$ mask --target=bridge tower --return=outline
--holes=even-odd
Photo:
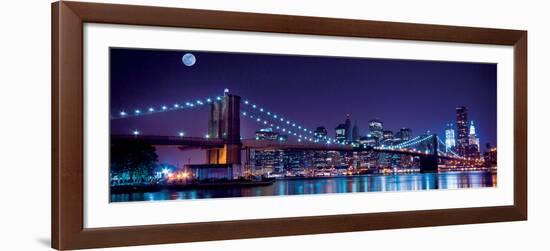
[[[226,91],[220,102],[212,102],[210,105],[208,125],[208,137],[222,139],[224,143],[224,148],[217,148],[207,149],[207,153],[206,156],[208,164],[229,164],[235,167],[241,166],[241,150],[240,127],[240,96],[232,95]]]
[[[433,134],[432,137],[432,143],[433,149],[430,155],[420,157],[420,162],[421,172],[426,173],[433,172],[437,172],[438,170],[438,145],[437,134]]]

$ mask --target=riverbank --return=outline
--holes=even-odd
[[[273,184],[275,181],[275,179],[266,179],[257,181],[247,180],[223,181],[210,182],[206,182],[183,184],[150,184],[128,185],[123,185],[111,186],[110,189],[111,194],[123,193],[142,192],[157,192],[163,190],[180,190],[203,189],[230,188],[250,187],[259,186],[265,186]]]
[[[267,196],[301,195],[366,192],[386,192],[453,189],[474,188],[497,187],[497,174],[480,171],[470,171],[468,172],[452,172],[374,175],[341,176],[322,178],[277,179],[271,184],[237,185],[225,186],[221,184],[217,186],[195,187],[187,186],[181,189],[170,187],[154,191],[130,191],[123,193],[111,193],[111,202],[146,201],[200,199]]]
[[[387,173],[379,172],[375,172],[358,174],[348,175],[321,176],[287,176],[275,178],[278,180],[301,180],[324,179],[340,178],[353,177],[357,177],[380,176],[384,176],[407,175],[417,175],[425,173],[419,172],[385,172]],[[445,170],[447,171],[431,172],[427,174],[458,173],[464,173],[465,171],[453,170]],[[497,174],[497,170],[477,170],[473,171],[467,171],[471,173],[488,173]]]

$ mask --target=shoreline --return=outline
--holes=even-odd
[[[279,180],[316,180],[321,179],[346,178],[376,176],[408,175],[426,174],[428,173],[413,172],[411,173],[377,173],[365,174],[349,175],[331,176],[309,177],[291,177],[271,178],[259,181],[245,180],[240,180],[217,182],[209,182],[185,184],[154,184],[128,185],[110,186],[110,194],[124,194],[136,192],[156,192],[164,190],[169,190],[182,191],[196,189],[236,188],[243,187],[256,187],[272,185]],[[434,172],[429,174],[452,173],[461,173],[465,172],[480,173],[489,173],[496,174],[496,171],[486,170],[488,171],[480,170],[475,171],[450,171]]]

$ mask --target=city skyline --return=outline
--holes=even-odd
[[[456,121],[455,110],[459,105],[468,107],[470,120],[475,121],[483,151],[486,142],[496,145],[496,65],[490,64],[354,58],[322,57],[214,52],[111,49],[111,114],[117,114],[122,111],[186,102],[185,98],[203,98],[214,92],[222,95],[225,88],[262,107],[294,121],[303,121],[303,125],[312,130],[319,126],[325,127],[330,137],[334,137],[335,128],[345,120],[349,113],[353,124],[357,121],[360,137],[368,134],[368,122],[373,119],[380,119],[384,124],[384,129],[396,132],[402,128],[411,128],[414,135],[421,134],[429,130],[444,137],[447,123]],[[112,133],[129,134],[131,130],[137,129],[145,133],[155,135],[175,135],[183,130],[188,135],[201,136],[207,131],[193,127],[206,127],[206,109],[201,112],[176,111],[151,115],[138,119],[112,120],[111,125]],[[257,130],[267,126],[259,126],[253,122],[242,119],[242,137],[252,138]],[[197,62],[191,67],[182,64],[181,58],[186,53],[193,53]],[[318,106],[319,112],[310,112]]]

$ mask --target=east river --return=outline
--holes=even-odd
[[[142,192],[111,194],[111,202],[144,201],[177,200],[215,198],[266,196],[300,195],[333,193],[407,191],[442,189],[451,189],[496,187],[497,173],[477,171],[464,172],[424,173],[382,175],[378,174],[357,176],[346,176],[319,178],[292,178],[278,179],[272,185],[249,187],[206,188],[176,191],[172,190],[164,190],[153,192]]]

